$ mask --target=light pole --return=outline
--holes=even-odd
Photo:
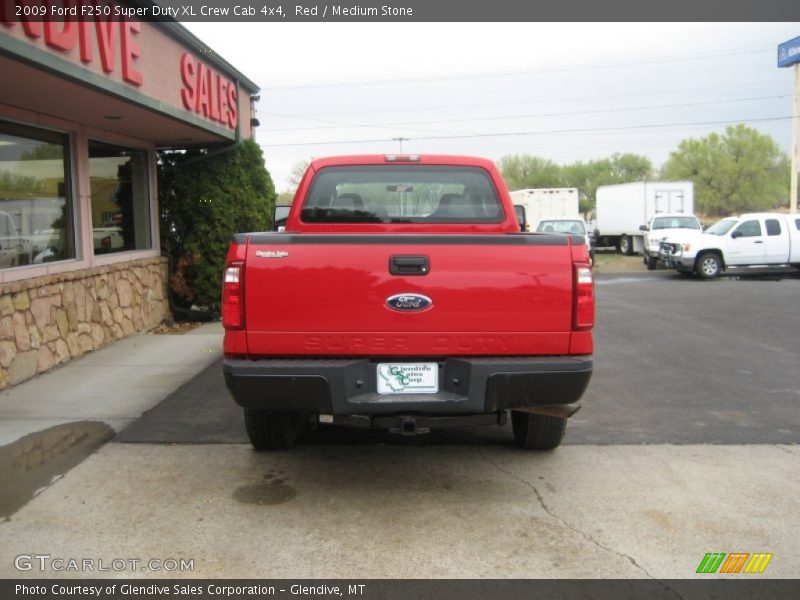
[[[790,203],[790,213],[797,214],[798,180],[798,145],[800,141],[800,36],[779,45],[777,65],[780,68],[792,67],[793,77],[792,112],[791,129],[792,133],[791,158]]]
[[[791,166],[790,213],[797,214],[798,186],[798,142],[798,128],[800,128],[800,63],[795,62],[793,66],[793,85],[792,108],[792,135],[791,158]]]
[[[395,137],[391,140],[399,142],[399,152],[402,153],[403,151],[403,141],[408,141],[409,139],[410,138],[402,137]]]

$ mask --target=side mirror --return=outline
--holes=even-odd
[[[274,206],[273,219],[273,231],[283,231],[285,228],[287,220],[291,206],[277,205]]]
[[[640,225],[639,230],[642,231],[649,231],[649,227],[645,224],[644,225]]]
[[[742,235],[742,233],[740,231],[736,230],[731,233],[731,238],[735,239],[741,237]]]
[[[522,205],[514,205],[514,207],[520,229],[523,232],[527,230],[526,211],[525,207]]]

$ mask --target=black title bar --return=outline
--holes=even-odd
[[[337,600],[483,600],[489,598],[496,600],[565,600],[590,598],[596,600],[712,600],[781,600],[796,597],[797,581],[752,579],[744,575],[742,579],[666,580],[329,580],[280,580],[122,579],[0,580],[0,597],[4,600],[84,600],[88,598],[103,600]]]
[[[98,20],[125,18],[144,21],[247,22],[413,22],[621,22],[659,21],[752,22],[800,21],[800,2],[795,0],[671,0],[658,2],[642,0],[357,0],[343,2],[319,0],[149,0],[0,0],[0,22],[12,22],[22,20],[62,20],[74,18],[91,18]],[[568,42],[580,44],[580,38]]]

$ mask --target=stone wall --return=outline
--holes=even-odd
[[[64,362],[126,336],[155,327],[169,315],[166,287],[167,277],[167,258],[158,257],[40,277],[4,284],[0,288],[0,389],[19,383]]]

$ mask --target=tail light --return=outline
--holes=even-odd
[[[224,272],[222,306],[222,314],[223,326],[227,329],[240,329],[244,328],[244,264],[241,262],[235,262],[227,265]]]
[[[592,270],[590,264],[580,263],[574,263],[574,297],[573,330],[590,330],[594,325],[595,311],[594,282]]]

